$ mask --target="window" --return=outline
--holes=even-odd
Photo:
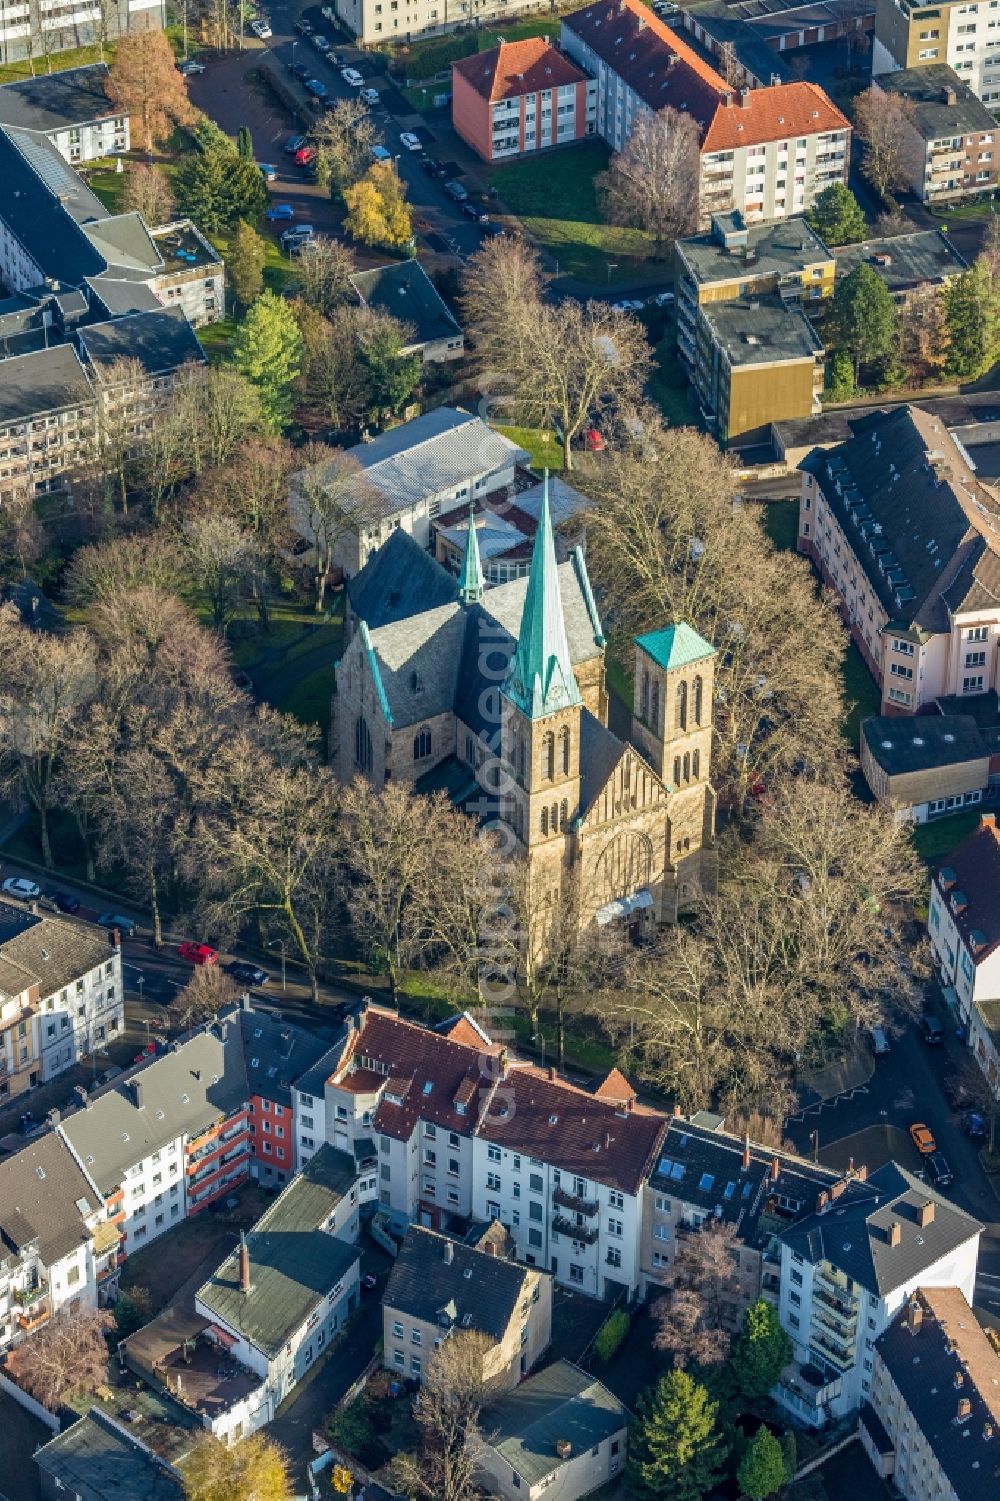
[[[370,774],[372,769],[372,745],[370,733],[366,722],[363,717],[359,717],[356,722],[355,733],[355,757],[356,765],[363,773]]]
[[[539,1222],[543,1219],[543,1209],[541,1203],[534,1201],[529,1201],[529,1218],[534,1221]]]
[[[607,1264],[612,1267],[620,1268],[622,1263],[622,1254],[620,1248],[616,1247],[609,1247],[607,1253]]]
[[[608,1233],[613,1236],[620,1237],[623,1235],[623,1228],[621,1220],[614,1218],[609,1218],[607,1227]]]
[[[577,1283],[583,1283],[583,1267],[575,1263],[570,1265],[570,1281]]]
[[[404,1333],[403,1324],[398,1321],[394,1322],[392,1331],[395,1338],[402,1338]]]
[[[682,730],[687,729],[687,685],[684,681],[678,685],[675,718],[676,728]]]
[[[499,1175],[491,1172],[487,1174],[487,1188],[492,1191],[497,1192],[501,1192],[501,1181]]]
[[[693,687],[693,718],[695,725],[702,725],[703,701],[703,681],[701,675],[695,677]]]
[[[624,1195],[616,1191],[610,1191],[608,1197],[609,1207],[621,1209],[624,1207]]]
[[[529,1187],[532,1192],[541,1193],[543,1190],[543,1180],[541,1175],[536,1173],[529,1173]]]
[[[982,674],[964,677],[962,691],[964,693],[978,693],[983,690],[984,678]]]
[[[968,629],[966,633],[966,640],[971,643],[974,642],[984,642],[988,640],[988,626],[976,626]]]
[[[528,1244],[535,1247],[541,1247],[542,1243],[542,1234],[540,1230],[529,1228],[528,1235]]]
[[[651,713],[651,724],[655,730],[659,724],[660,692],[660,687],[658,682],[654,681],[652,688]]]
[[[964,662],[965,668],[972,668],[985,666],[986,660],[986,654],[985,650],[977,650],[966,653]]]
[[[499,1147],[493,1143],[488,1146],[488,1160],[492,1162],[500,1162],[501,1158],[501,1151]]]
[[[560,732],[560,755],[562,772],[564,776],[569,774],[570,766],[570,732],[569,728],[564,726]]]
[[[414,736],[413,749],[413,757],[414,761],[426,758],[431,755],[431,734],[429,729],[424,727]]]
[[[543,736],[542,764],[544,777],[548,780],[553,780],[555,772],[555,737],[553,732],[549,731]]]

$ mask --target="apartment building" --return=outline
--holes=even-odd
[[[876,1342],[871,1402],[861,1409],[860,1440],[878,1474],[906,1501],[975,1501],[993,1488],[997,1467],[995,1447],[1000,1424],[1000,1355],[958,1287],[922,1287],[910,1297],[903,1311]]]
[[[803,418],[820,413],[824,377],[824,345],[800,306],[788,302],[777,293],[705,305],[698,318],[691,377],[703,420],[723,448],[766,441],[773,421]]]
[[[284,1185],[301,1164],[296,1162],[292,1093],[292,1084],[313,1068],[328,1050],[329,1043],[269,1012],[246,1009],[239,1012],[246,1070],[251,1151],[250,1174],[266,1186]]]
[[[942,712],[922,714],[917,721],[901,721],[899,714],[869,717],[861,723],[860,763],[869,787],[878,801],[893,807],[898,817],[919,824],[965,809],[971,809],[996,797],[1000,789],[1000,715],[992,727],[981,726],[974,715]],[[949,702],[941,699],[936,707],[940,710]]]
[[[863,263],[868,265],[884,283],[899,308],[903,310],[916,294],[927,289],[940,289],[968,269],[968,264],[955,248],[943,230],[924,230],[905,235],[865,241],[836,248],[836,280],[840,281]]]
[[[876,0],[875,25],[872,54],[872,72],[881,85],[883,77],[897,70],[909,70],[949,66],[984,104],[1000,102],[1000,8],[994,0],[949,0],[930,6],[910,0]]]
[[[932,951],[946,999],[954,1007],[976,1061],[995,1091],[1000,1095],[1000,1056],[997,1051],[997,1024],[1000,1007],[1000,837],[994,813],[983,813],[979,826],[951,851],[932,876],[927,929]]]
[[[130,150],[130,118],[111,104],[106,88],[109,71],[106,63],[98,62],[53,73],[43,73],[0,86],[0,125],[11,125],[42,133],[66,161],[75,166]]]
[[[87,925],[62,918],[49,917],[5,901],[0,901],[0,1101],[6,1102],[57,1076],[97,1049],[125,1024],[120,950],[109,947],[106,934]]]
[[[457,133],[486,162],[509,160],[560,145],[566,145],[595,133],[597,112],[597,81],[588,78],[546,38],[538,37],[501,45],[452,63],[452,123]]]
[[[87,1173],[59,1133],[49,1131],[0,1161],[0,1353],[47,1324],[61,1308],[96,1307],[98,1281],[105,1273],[107,1261],[116,1262],[117,1233],[107,1225],[104,1201]]]
[[[238,1382],[233,1398],[206,1417],[206,1428],[230,1444],[271,1421],[281,1403],[308,1372],[360,1304],[359,1251],[353,1243],[357,1232],[356,1168],[352,1158],[327,1146],[286,1186],[232,1253],[195,1295],[195,1313],[208,1322],[211,1336],[227,1361],[236,1362],[248,1376],[247,1390]]]
[[[945,203],[973,194],[996,189],[1000,154],[997,145],[997,123],[990,109],[952,68],[941,63],[883,74],[874,83],[885,92],[908,100],[913,114],[904,123],[903,164],[909,185],[922,201],[929,204]]]
[[[507,20],[549,10],[548,0],[335,0],[334,7],[337,17],[362,46],[377,46],[382,43],[443,34],[462,26],[483,25],[499,19]]]
[[[562,19],[561,50],[597,84],[596,130],[616,150],[621,150],[640,114],[669,106],[689,112],[701,128],[699,228],[707,228],[713,215],[739,210],[749,223],[802,215],[830,183],[847,180],[850,150],[850,125],[819,87],[802,81],[736,91],[683,38],[664,24],[641,0],[601,0]]]
[[[782,1234],[779,1311],[781,1322],[792,1339],[797,1373],[793,1382],[783,1380],[775,1390],[775,1397],[801,1420],[814,1426],[855,1411],[872,1397],[875,1343],[917,1288],[957,1288],[972,1303],[981,1225],[892,1161],[860,1181],[853,1181],[818,1197],[816,1209]]]
[[[508,1233],[499,1222],[491,1222],[474,1245],[413,1225],[409,1228],[393,1264],[383,1298],[383,1363],[391,1372],[419,1378],[425,1361],[455,1332],[474,1330],[490,1341],[482,1362],[482,1380],[493,1392],[514,1386],[533,1368],[551,1343],[552,1280],[549,1274],[513,1260],[515,1249]]]
[[[120,1495],[142,1497],[145,1501],[183,1501],[181,1476],[149,1447],[112,1417],[96,1407],[34,1451],[33,1462],[38,1468],[43,1501],[106,1501],[110,1494],[109,1482]]]
[[[815,449],[804,461],[798,549],[814,559],[824,580],[837,593],[846,622],[882,693],[882,714],[914,713],[947,694],[968,701],[998,687],[1000,631],[1000,556],[994,539],[1000,508],[995,490],[976,475],[974,450],[947,430],[943,421],[911,405],[852,422],[852,438],[827,451]]]
[[[457,408],[438,407],[348,451],[363,472],[370,499],[359,507],[358,525],[339,539],[334,562],[349,577],[354,575],[396,528],[403,528],[424,548],[431,546],[431,524],[441,511],[512,485],[517,465],[527,463],[530,455],[478,418]],[[297,495],[294,475],[290,499],[293,524],[307,542],[313,539],[306,505]]]
[[[8,6],[0,17],[0,60],[3,64],[31,58],[37,68],[43,60],[62,51],[118,37],[130,30],[149,27],[160,29],[166,24],[166,8],[164,0],[44,0],[37,6]]]

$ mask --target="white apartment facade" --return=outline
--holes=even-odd
[[[496,17],[509,18],[548,10],[544,0],[334,0],[333,13],[363,46],[375,47],[382,43],[439,35],[461,26],[484,23]],[[442,91],[446,92],[449,84],[441,83]]]
[[[747,144],[731,144],[728,130],[719,149],[703,148],[701,160],[701,225],[706,228],[714,214],[739,211],[747,224],[775,221],[807,212],[818,196],[835,182],[847,182],[850,151],[850,130],[846,122],[833,128]],[[711,127],[708,142],[723,133]]]
[[[99,40],[102,33],[107,37],[115,37],[139,26],[161,28],[167,23],[164,0],[76,0],[38,0],[37,6],[28,0],[17,0],[4,6],[0,19],[0,61],[5,63],[31,57],[38,63],[43,58]]]
[[[948,855],[932,877],[928,916],[928,930],[932,952],[946,999],[953,1005],[965,1030],[965,1040],[994,1093],[1000,1096],[1000,872],[1000,837],[994,812],[982,814],[979,826]]]
[[[970,3],[956,3],[952,0],[930,7],[907,4],[907,0],[879,0],[872,53],[872,72],[874,77],[906,67],[948,64],[984,103],[990,105],[1000,102],[1000,3],[996,0],[974,0]]]

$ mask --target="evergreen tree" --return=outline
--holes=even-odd
[[[386,414],[394,412],[411,394],[419,382],[422,368],[419,355],[404,356],[401,351],[401,327],[394,319],[384,318],[377,321],[373,327],[364,333],[359,350],[359,360],[366,373],[371,410],[380,424]]]
[[[208,234],[220,233],[241,219],[251,222],[260,217],[267,205],[267,191],[262,175],[254,162],[243,157],[227,142],[224,146],[210,145],[201,151],[190,155],[177,175],[177,188],[180,207]]]
[[[841,181],[832,184],[818,196],[814,205],[806,214],[807,221],[827,246],[833,247],[858,242],[866,238],[867,228],[864,214],[853,192]]]
[[[826,389],[830,401],[848,401],[855,393],[854,365],[850,354],[844,350],[835,350],[827,364],[826,377]]]
[[[240,219],[228,248],[225,261],[228,280],[238,301],[246,308],[263,290],[263,270],[266,258],[265,242],[252,226]]]
[[[685,1369],[674,1369],[662,1377],[656,1387],[639,1399],[636,1423],[630,1436],[626,1483],[630,1494],[640,1501],[699,1501],[717,1483],[726,1454],[716,1427],[717,1405]]]
[[[981,258],[969,271],[949,282],[944,291],[946,321],[949,343],[946,373],[958,379],[976,379],[992,366],[997,354],[997,317],[996,300],[992,294],[992,279],[985,261]]]
[[[237,331],[233,351],[234,364],[239,373],[258,390],[263,411],[275,429],[283,428],[290,418],[293,402],[293,386],[301,370],[302,356],[302,337],[289,303],[267,290],[253,304]]]
[[[781,1442],[782,1455],[784,1464],[786,1483],[790,1483],[795,1475],[797,1464],[797,1446],[795,1432],[790,1429],[783,1435]]]
[[[740,1390],[746,1397],[763,1397],[769,1393],[777,1381],[784,1366],[791,1360],[793,1352],[792,1342],[780,1323],[777,1309],[761,1298],[745,1311],[743,1330],[732,1346],[730,1363]]]
[[[762,1501],[780,1489],[786,1483],[786,1467],[781,1445],[763,1423],[748,1445],[737,1471],[737,1478],[741,1491],[753,1501]]]
[[[894,353],[898,340],[897,310],[885,283],[871,266],[862,262],[837,286],[827,318],[828,345],[849,352],[853,361],[856,382],[862,364],[869,364],[887,359]]]
[[[245,125],[240,127],[237,138],[236,148],[239,156],[243,159],[252,161],[254,156],[251,129]]]

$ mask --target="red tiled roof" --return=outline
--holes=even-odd
[[[704,137],[701,150],[704,154],[819,132],[849,129],[849,122],[821,88],[814,84],[799,81],[753,90],[734,97],[734,103],[717,109]]]
[[[419,1119],[432,1122],[452,1131],[471,1135],[478,1115],[480,1098],[485,1099],[494,1082],[496,1065],[488,1063],[489,1054],[481,1047],[469,1046],[374,1008],[368,1010],[333,1081],[335,1087],[351,1088],[350,1075],[343,1075],[343,1068],[354,1062],[361,1070],[385,1071],[387,1093],[397,1093],[403,1102],[393,1105],[384,1094],[372,1123],[375,1131],[407,1141]],[[456,1107],[463,1102],[467,1108],[462,1112]]]
[[[732,90],[722,77],[685,41],[639,0],[602,0],[564,18],[563,22],[620,76],[654,111],[668,106],[689,112],[704,129],[710,122],[721,99]]]
[[[532,1067],[515,1067],[497,1085],[475,1134],[491,1142],[539,1159],[563,1170],[633,1195],[637,1193],[657,1154],[669,1122],[657,1112],[633,1110],[624,1115],[611,1103],[561,1080],[551,1078]]]
[[[553,45],[540,36],[512,43],[503,43],[489,50],[452,63],[453,72],[459,74],[486,100],[493,101],[517,97],[556,87],[585,82],[585,75]]]
[[[468,1013],[462,1012],[440,1024],[435,1030],[452,1041],[471,1047],[492,1052],[499,1051],[500,1045],[493,1042]]]
[[[950,909],[952,919],[964,941],[968,942],[972,933],[976,931],[984,941],[975,952],[976,961],[980,962],[1000,945],[1000,831],[993,815],[988,814],[974,831],[943,859],[934,876],[946,903],[955,892],[961,892],[966,897],[966,905],[958,914]],[[956,878],[953,886],[945,888],[940,880],[942,868],[950,869]]]
[[[602,1099],[612,1103],[634,1103],[637,1097],[634,1089],[621,1071],[615,1066],[595,1091],[595,1098]]]

